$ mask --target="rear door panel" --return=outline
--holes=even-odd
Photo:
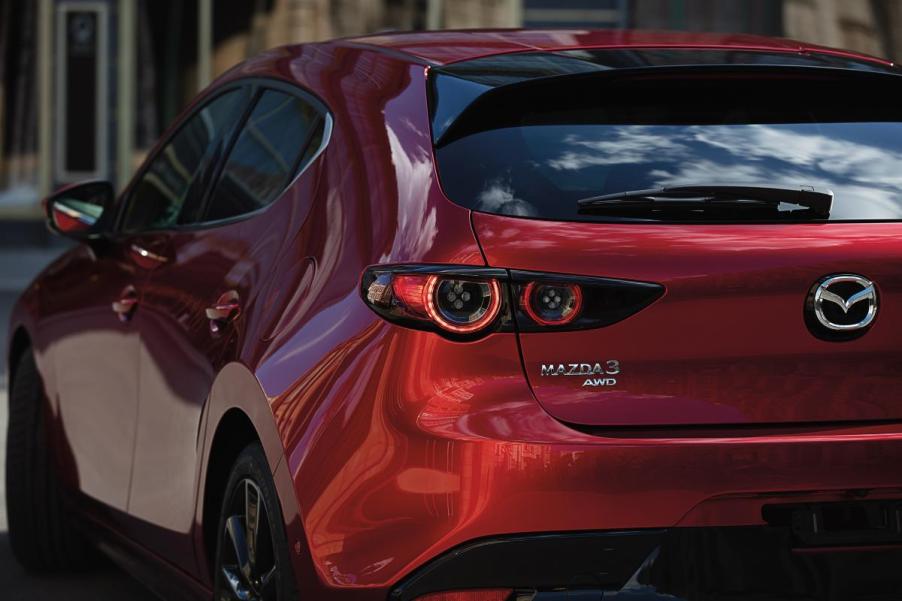
[[[902,223],[860,223],[717,225],[567,223],[475,214],[474,225],[490,266],[651,282],[666,286],[664,297],[631,317],[605,328],[584,331],[521,333],[520,338],[526,374],[539,401],[555,417],[569,423],[598,426],[753,425],[889,420],[902,418],[902,400],[898,397],[902,380]],[[809,290],[823,276],[838,273],[859,273],[876,283],[880,304],[875,323],[865,335],[853,341],[833,342],[817,339],[805,325],[804,306]],[[543,374],[543,365],[565,366],[600,363],[606,374],[579,375],[585,370],[577,367],[573,376]]]

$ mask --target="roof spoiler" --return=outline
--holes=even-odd
[[[669,50],[663,61],[660,55],[651,58],[652,50],[630,50],[627,54],[635,60],[623,65],[623,50],[602,50],[596,51],[530,52],[496,55],[429,69],[429,97],[434,145],[440,146],[463,115],[491,97],[503,94],[514,101],[516,94],[525,93],[536,87],[559,86],[563,89],[573,84],[588,81],[610,81],[627,78],[650,77],[755,74],[785,74],[842,78],[859,78],[901,81],[902,70],[892,65],[826,54],[778,52],[750,52]],[[684,58],[682,62],[675,59],[682,53]],[[667,49],[655,49],[659,54]],[[611,60],[610,54],[621,60]]]

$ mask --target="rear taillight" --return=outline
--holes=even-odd
[[[374,311],[387,320],[411,328],[434,331],[449,338],[465,340],[500,331],[557,331],[603,327],[633,314],[657,299],[663,292],[663,286],[648,283],[477,267],[434,265],[389,265],[371,267],[364,272],[361,284],[362,297]]]
[[[416,601],[507,601],[510,597],[513,591],[510,589],[483,589],[479,590],[469,590],[451,591],[432,593],[418,597]]]
[[[428,265],[376,266],[365,271],[362,282],[362,294],[370,307],[387,320],[412,328],[431,330],[452,338],[473,338],[497,330],[512,330],[512,321],[507,301],[506,284],[507,274],[506,270]]]
[[[582,291],[580,285],[565,282],[555,283],[551,282],[547,283],[531,281],[524,287],[520,299],[520,306],[535,323],[545,326],[565,325],[573,322],[579,315],[582,305]]]
[[[502,289],[497,279],[472,280],[456,277],[446,277],[434,275],[427,277],[423,294],[426,311],[432,321],[444,329],[457,334],[468,334],[480,331],[492,325],[500,313],[502,302]]]
[[[620,321],[640,311],[663,295],[664,287],[658,284],[608,278],[590,277],[511,270],[509,276],[512,298],[517,299],[513,312],[518,330],[522,332],[535,332],[581,330],[604,327]]]

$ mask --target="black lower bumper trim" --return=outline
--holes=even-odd
[[[467,588],[496,588],[512,587],[534,589],[552,589],[561,587],[580,588],[602,585],[615,587],[630,577],[636,566],[660,544],[662,531],[641,531],[610,534],[587,533],[516,536],[483,540],[467,544],[454,550],[433,561],[392,592],[392,599],[408,601],[430,592]]]
[[[619,532],[593,532],[511,536],[473,542],[454,549],[418,570],[392,591],[390,601],[412,601],[427,593],[459,589],[510,588],[517,590],[516,601],[626,601],[760,601],[764,599],[801,601],[902,600],[902,547],[895,545],[813,549],[799,548],[791,528],[756,526],[717,528],[681,528]]]

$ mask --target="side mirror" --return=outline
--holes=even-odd
[[[79,240],[91,238],[103,233],[105,229],[105,213],[112,204],[115,196],[112,184],[106,181],[97,181],[71,185],[58,190],[44,201],[47,223],[51,230],[64,236]]]

